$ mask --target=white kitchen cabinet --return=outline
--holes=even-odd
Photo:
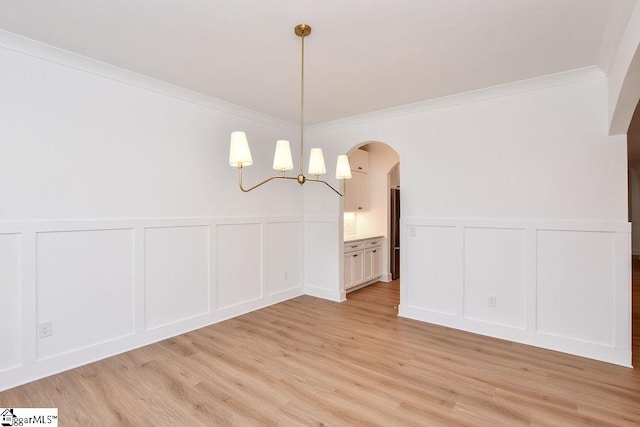
[[[368,210],[369,195],[368,174],[355,171],[352,171],[352,178],[345,181],[345,188],[344,211],[347,212],[362,212]]]
[[[375,238],[364,239],[345,242],[344,247],[344,289],[348,290],[353,288],[365,286],[374,282],[381,277],[381,264],[382,260],[381,251],[383,237],[377,237]]]
[[[353,242],[345,242],[344,251],[344,285],[345,289],[348,289],[361,283],[362,283],[364,275],[364,265],[365,241],[355,241]]]
[[[381,277],[381,263],[382,259],[381,252],[381,247],[367,248],[364,253],[364,281],[372,280]]]
[[[353,284],[354,286],[363,282],[364,272],[364,251],[359,251],[352,254],[351,259],[351,264]]]
[[[354,286],[353,281],[353,275],[352,270],[353,272],[352,259],[352,253],[345,253],[343,258],[344,272],[343,277],[344,275],[344,290],[348,289]]]
[[[349,160],[350,166],[352,171],[356,171],[362,173],[368,173],[369,161],[369,156],[368,152],[361,149],[357,149],[352,151],[349,155]]]

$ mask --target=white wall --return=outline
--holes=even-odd
[[[252,146],[255,165],[245,170],[248,184],[271,174],[271,158],[276,138],[296,139],[296,126],[37,43],[0,31],[0,192],[0,293],[5,308],[0,326],[0,390],[174,335],[302,294],[303,200],[300,186],[279,182],[246,195],[237,188],[237,171],[228,166],[228,140],[231,130],[246,129]],[[38,323],[52,322],[52,336],[38,339]]]
[[[630,365],[630,230],[627,220],[626,138],[608,136],[607,81],[598,70],[587,69],[394,109],[312,127],[308,133],[311,144],[324,142],[329,156],[365,141],[382,141],[400,154],[402,189],[402,270],[400,315],[626,365]],[[315,207],[320,212],[338,212],[337,202]],[[488,307],[487,297],[496,296],[496,308]]]

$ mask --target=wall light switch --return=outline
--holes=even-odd
[[[409,237],[416,237],[416,227],[414,226],[408,226],[408,233]]]

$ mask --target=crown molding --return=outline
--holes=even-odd
[[[187,89],[59,48],[4,30],[0,30],[0,47],[63,66],[116,81],[221,112],[227,114],[294,132],[298,130],[297,124]],[[305,127],[305,132],[318,133],[369,122],[381,120],[495,98],[607,77],[597,65],[583,68],[461,93],[335,120]]]
[[[458,105],[476,102],[554,87],[568,85],[591,80],[607,78],[604,72],[596,66],[582,68],[553,74],[475,90],[395,107],[308,126],[304,129],[310,134],[322,133],[346,127],[419,113],[431,110],[442,109]]]
[[[0,30],[0,47],[39,59],[115,81],[149,91],[231,115],[294,132],[299,128],[297,124],[262,113],[181,87],[87,57],[4,30]]]

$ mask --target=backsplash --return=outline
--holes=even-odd
[[[344,212],[344,237],[353,236],[357,235],[357,213],[353,212]]]

